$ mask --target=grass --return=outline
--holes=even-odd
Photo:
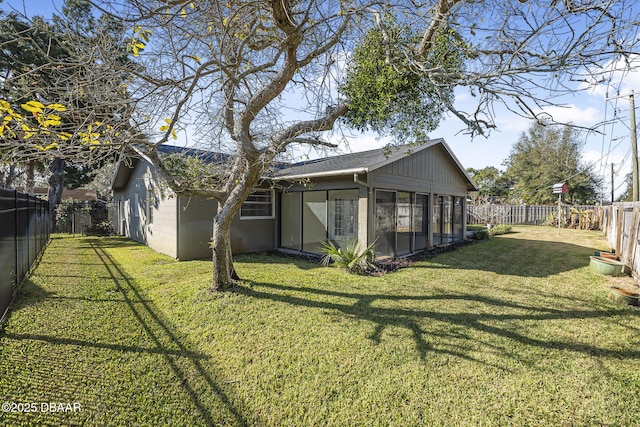
[[[462,248],[382,277],[362,277],[296,260],[260,255],[238,257],[236,268],[245,281],[236,291],[217,296],[206,291],[212,269],[208,261],[177,262],[124,239],[54,237],[39,265],[24,285],[0,336],[0,388],[4,402],[79,402],[82,413],[0,413],[0,425],[134,425],[143,426],[254,425],[329,426],[362,425],[514,426],[637,425],[640,412],[635,403],[640,391],[640,311],[607,301],[608,286],[628,281],[593,275],[587,266],[593,250],[609,249],[599,233],[538,227],[514,227],[514,232]]]

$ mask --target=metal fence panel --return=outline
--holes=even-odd
[[[49,238],[49,216],[48,203],[35,197],[12,190],[0,188],[0,319],[4,318],[13,297],[16,288],[22,281],[44,247]]]

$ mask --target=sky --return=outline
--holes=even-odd
[[[604,200],[609,200],[611,189],[611,164],[614,163],[614,189],[617,196],[626,190],[625,175],[631,172],[631,136],[629,95],[636,91],[636,105],[640,105],[640,52],[636,58],[635,70],[627,73],[617,73],[608,86],[600,85],[557,100],[558,103],[566,104],[564,108],[549,108],[544,111],[551,114],[557,122],[570,122],[578,126],[589,128],[596,127],[597,132],[583,133],[584,145],[582,152],[582,163],[594,166],[594,171],[604,178],[605,186],[603,190]],[[464,124],[458,118],[447,116],[442,120],[440,126],[430,134],[430,138],[444,138],[464,168],[480,169],[490,165],[505,171],[504,161],[508,158],[514,144],[523,132],[528,130],[532,122],[525,118],[520,117],[497,105],[495,119],[497,127],[487,137],[479,136],[472,139],[465,132]],[[50,15],[55,9],[55,5],[60,5],[63,0],[3,0],[0,6],[3,10],[14,7],[29,14]],[[383,146],[389,140],[381,139],[373,134],[360,134],[354,132],[349,139],[349,147],[342,147],[343,151],[356,152]],[[456,104],[463,106],[469,95],[465,90],[456,90]],[[576,89],[584,88],[580,83],[576,83]],[[636,108],[636,119],[640,117],[640,113]],[[600,64],[605,68],[612,64]],[[602,127],[597,124],[608,123]]]

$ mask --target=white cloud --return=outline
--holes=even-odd
[[[560,123],[565,123],[580,126],[591,127],[602,122],[603,118],[602,112],[597,108],[591,106],[581,107],[574,104],[569,104],[565,106],[551,106],[543,109],[542,113],[548,114],[553,121]]]
[[[603,65],[601,74],[593,78],[590,83],[583,83],[579,85],[579,89],[587,89],[593,95],[607,98],[629,94],[631,91],[640,87],[640,54],[633,54],[625,58],[620,58],[615,61],[611,61]]]

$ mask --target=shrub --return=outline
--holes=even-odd
[[[322,259],[322,265],[328,266],[332,261],[337,266],[345,269],[351,273],[359,274],[363,274],[373,268],[373,261],[375,257],[375,253],[374,249],[375,241],[364,249],[356,239],[351,239],[344,248],[340,248],[334,245],[332,241],[323,242],[321,251],[324,255]]]
[[[495,226],[489,231],[489,235],[492,236],[511,233],[510,232],[512,231],[512,227],[510,225],[504,224],[500,224]]]
[[[113,228],[108,218],[108,210],[105,203],[99,201],[77,202],[66,200],[60,203],[56,208],[56,231],[64,233],[82,233],[104,235],[111,234]]]
[[[474,231],[473,236],[474,239],[477,240],[485,240],[489,238],[490,236],[489,231],[485,229],[481,230],[478,230]]]

